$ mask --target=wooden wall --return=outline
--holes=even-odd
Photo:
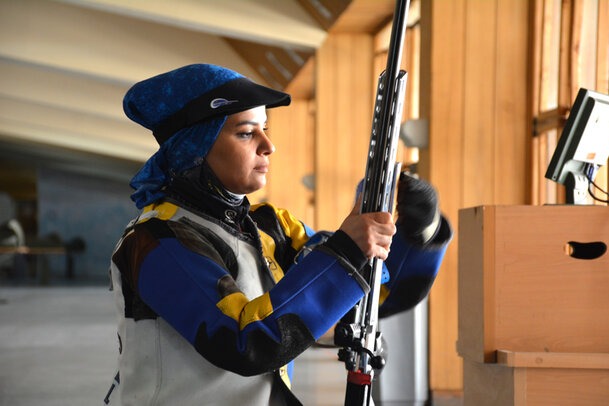
[[[528,79],[529,0],[429,0],[422,2],[419,117],[428,119],[430,124],[430,149],[421,153],[420,175],[432,182],[439,192],[442,211],[451,219],[456,233],[459,209],[484,204],[522,204],[527,203],[529,152],[527,105]],[[353,205],[354,187],[364,174],[377,72],[374,36],[368,33],[343,33],[330,33],[315,57],[315,65],[309,77],[314,90],[309,96],[295,99],[292,106],[269,112],[269,124],[277,152],[272,158],[272,173],[264,198],[280,206],[286,206],[317,229],[335,230]],[[460,390],[462,386],[462,365],[456,351],[457,329],[457,253],[458,241],[455,237],[430,296],[430,383],[433,390]],[[302,176],[310,172],[312,167],[315,174],[315,190],[313,194],[300,187]]]
[[[457,231],[458,209],[480,205],[505,204],[522,204],[527,203],[529,152],[527,104],[529,58],[528,54],[529,2],[525,0],[433,0],[422,3],[422,43],[421,116],[430,119],[429,178],[439,190],[442,208]],[[451,245],[430,298],[430,325],[431,387],[437,389],[460,389],[462,385],[462,365],[455,348],[457,337],[457,261],[458,238]]]
[[[277,151],[271,157],[271,168],[268,177],[268,185],[263,191],[263,198],[278,207],[287,208],[294,215],[313,228],[315,220],[314,213],[314,193],[313,189],[306,187],[303,178],[314,174],[314,124],[315,118],[313,101],[294,97],[290,106],[268,111],[269,121],[269,128],[268,132]]]
[[[291,106],[268,111],[271,138],[277,150],[271,158],[271,172],[268,186],[250,200],[256,201],[268,200],[277,206],[285,207],[312,227],[319,230],[336,230],[353,207],[356,185],[364,175],[371,125],[373,94],[372,85],[373,38],[371,34],[351,33],[337,33],[329,36],[315,56],[314,68],[303,73],[306,77],[297,79],[314,87],[314,92],[302,91],[300,82],[293,84],[292,89],[296,89]],[[305,188],[302,183],[303,176],[314,174],[314,191]]]
[[[353,207],[357,182],[364,177],[367,153],[369,144],[373,106],[372,64],[373,58],[373,38],[370,34],[348,33],[330,34],[316,55],[315,84],[316,116],[315,169],[316,179],[316,225],[318,229],[335,230]]]

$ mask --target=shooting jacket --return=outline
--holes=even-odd
[[[299,403],[290,390],[292,361],[334,325],[363,295],[368,287],[358,274],[367,261],[351,239],[340,231],[322,238],[286,211],[267,204],[249,206],[247,199],[238,207],[220,204],[212,212],[200,210],[184,200],[170,198],[147,207],[126,229],[112,257],[111,275],[119,319],[119,373],[105,403],[116,405],[290,405]],[[450,228],[444,219],[442,229],[433,243],[425,247],[415,247],[396,234],[386,264],[391,278],[383,287],[381,314],[391,314],[412,306],[425,297],[435,277],[450,235]]]

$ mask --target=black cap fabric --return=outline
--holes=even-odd
[[[246,78],[242,77],[230,81],[192,100],[183,108],[157,125],[153,132],[157,141],[161,144],[177,131],[181,129],[203,121],[222,116],[226,116],[260,106],[265,106],[269,108],[289,105],[291,101],[290,95],[258,84]]]

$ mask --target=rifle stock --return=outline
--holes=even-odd
[[[400,66],[409,4],[410,0],[397,0],[394,14],[386,70],[379,76],[373,117],[372,128],[362,195],[361,213],[384,211],[392,212],[393,196],[400,170],[400,164],[396,162],[396,157],[407,72],[400,70]],[[384,366],[384,360],[381,355],[381,336],[378,330],[378,309],[383,265],[383,261],[374,257],[368,264],[370,290],[360,301],[341,321],[335,330],[336,342],[342,347],[339,351],[339,360],[343,361],[348,372],[345,399],[345,406],[373,406],[372,391],[374,372]]]

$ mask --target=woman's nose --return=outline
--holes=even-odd
[[[262,136],[262,138],[261,142],[259,146],[259,150],[260,154],[265,155],[269,155],[275,152],[275,147],[268,136],[266,134]]]

